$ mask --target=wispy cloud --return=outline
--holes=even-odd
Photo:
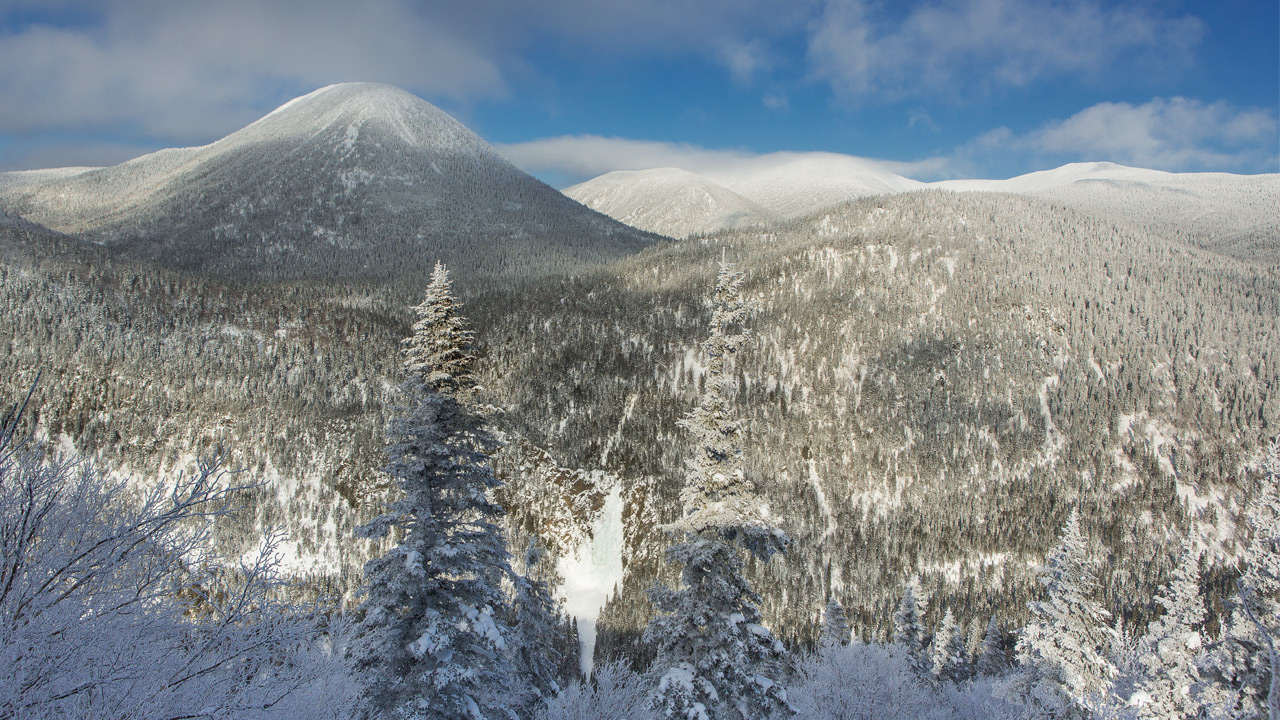
[[[541,139],[518,143],[497,145],[498,150],[519,167],[530,173],[564,178],[576,182],[614,171],[631,171],[673,166],[698,174],[718,171],[758,156],[742,150],[710,149],[690,144],[585,135],[575,135]]]
[[[18,132],[117,127],[145,135],[177,140],[208,140],[242,126],[279,101],[329,83],[347,79],[381,80],[425,94],[440,94],[461,99],[500,96],[507,86],[484,38],[456,31],[450,18],[426,18],[409,0],[369,0],[359,3],[325,0],[260,3],[248,0],[202,3],[108,0],[100,3],[73,3],[86,21],[74,25],[24,24],[0,35],[0,98],[0,132]]]
[[[1032,131],[1020,134],[1000,127],[981,136],[958,152],[969,157],[1014,152],[1051,160],[1106,160],[1134,166],[1172,171],[1231,170],[1251,172],[1280,170],[1276,114],[1260,108],[1238,108],[1226,102],[1205,103],[1192,98],[1156,98],[1140,105],[1107,102],[1091,106],[1063,120],[1051,121]]]
[[[810,39],[809,57],[815,76],[830,83],[835,93],[848,99],[886,99],[941,94],[957,98],[1002,87],[1021,87],[1046,78],[1089,78],[1120,68],[1129,73],[1140,67],[1153,72],[1160,66],[1185,64],[1204,32],[1200,21],[1191,17],[1167,17],[1148,5],[1105,5],[1093,0],[941,0],[919,5],[898,16],[871,0],[830,0]]]
[[[100,167],[114,165],[159,149],[152,145],[138,145],[122,143],[85,141],[73,142],[43,143],[23,148],[16,152],[0,152],[0,171],[56,168],[77,166],[88,167]]]
[[[248,123],[282,101],[329,83],[351,80],[383,81],[431,98],[462,105],[507,97],[515,85],[539,74],[529,57],[547,46],[567,46],[610,58],[683,53],[720,65],[737,82],[749,85],[773,66],[772,38],[800,29],[817,9],[819,0],[711,0],[690,5],[682,0],[654,0],[641,4],[619,0],[550,0],[538,3],[512,3],[507,0],[366,0],[356,3],[345,0],[227,0],[214,3],[166,2],[162,0],[61,0],[51,15],[49,2],[14,0],[0,7],[0,134],[88,129],[121,132],[179,142],[208,141]],[[44,14],[58,22],[31,22]]]

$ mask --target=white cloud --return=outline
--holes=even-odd
[[[72,142],[53,144],[40,144],[22,149],[15,153],[0,153],[0,171],[56,168],[77,166],[88,167],[102,167],[115,165],[159,149],[155,146],[105,142]]]
[[[759,73],[767,71],[775,62],[763,42],[756,40],[744,42],[727,40],[721,43],[719,55],[721,62],[729,71],[735,82],[742,85],[748,85]]]
[[[722,169],[757,156],[751,153],[735,150],[715,150],[689,144],[584,135],[547,138],[520,143],[497,145],[498,150],[515,164],[527,172],[538,174],[551,173],[585,180],[608,172],[622,170],[640,170],[663,167],[675,167],[699,174]]]
[[[507,86],[486,39],[458,32],[451,18],[431,18],[419,12],[410,0],[324,0],[259,3],[253,0],[225,0],[214,3],[109,0],[78,7],[87,22],[67,26],[27,25],[0,36],[0,98],[0,131],[15,132],[114,128],[177,141],[211,140],[252,120],[278,102],[328,83],[344,80],[381,80],[419,92],[463,99],[500,96]]]
[[[504,97],[519,83],[547,84],[528,58],[544,47],[555,46],[611,58],[664,53],[694,55],[723,66],[732,78],[747,85],[774,65],[770,43],[787,33],[800,31],[821,0],[709,0],[691,5],[683,0],[549,0],[537,3],[513,3],[508,0],[271,0],[224,0],[202,3],[143,0],[13,0],[0,6],[0,134],[77,130],[123,132],[173,142],[209,141],[240,127],[283,101],[329,83],[353,80],[388,82],[427,97],[463,104]],[[30,20],[53,9],[61,24],[32,24]]]
[[[1184,64],[1203,33],[1202,23],[1191,17],[1169,18],[1143,6],[1105,5],[1093,0],[939,0],[914,7],[899,19],[868,0],[830,0],[810,39],[809,57],[815,76],[829,82],[836,93],[851,100],[874,95],[884,98],[942,94],[956,98],[1001,87],[1022,87],[1047,77],[1092,77],[1121,68],[1126,73],[1139,68],[1154,71],[1157,63]]]
[[[852,157],[820,152],[778,152],[759,154],[742,150],[714,149],[688,144],[582,135],[549,138],[520,143],[499,145],[498,149],[517,166],[533,174],[561,178],[568,184],[579,182],[613,171],[676,167],[718,182],[743,174],[754,172],[807,158],[829,158]],[[916,179],[927,179],[948,176],[946,158],[933,158],[918,162],[902,162],[857,158],[863,164]]]
[[[1280,146],[1277,139],[1277,119],[1273,111],[1256,108],[1239,108],[1222,101],[1207,103],[1194,98],[1156,98],[1140,105],[1106,102],[1086,108],[1066,119],[1051,121],[1032,131],[1018,134],[1005,126],[986,132],[956,151],[957,165],[982,164],[980,158],[1029,156],[1029,161],[1041,165],[1064,161],[1105,161],[1165,171],[1209,171],[1274,172],[1280,169]]]

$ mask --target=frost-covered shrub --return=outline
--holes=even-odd
[[[922,680],[914,669],[909,652],[900,644],[874,645],[854,643],[848,646],[828,646],[801,662],[789,690],[789,697],[800,718],[807,720],[872,720],[897,717],[918,720],[950,720],[954,718],[1013,718],[1030,717],[1025,709],[996,697],[992,691],[1000,681],[986,678],[959,686],[947,683],[934,686]]]
[[[23,442],[15,431],[19,412],[0,420],[0,718],[52,718],[281,717],[289,697],[299,689],[321,690],[320,676],[339,668],[336,656],[315,645],[315,614],[299,612],[279,599],[275,550],[282,538],[274,533],[263,539],[260,551],[239,562],[228,562],[209,551],[212,519],[228,513],[238,492],[215,462],[165,488],[157,487],[138,498],[125,481],[105,475],[87,461],[45,457]]]
[[[610,662],[597,667],[590,681],[573,683],[563,691],[550,699],[537,716],[538,720],[656,720],[657,716],[650,707],[649,688],[641,676],[634,673],[625,662]]]

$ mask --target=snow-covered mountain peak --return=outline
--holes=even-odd
[[[565,189],[564,194],[594,209],[634,227],[675,237],[682,237],[724,229],[764,224],[778,220],[774,213],[755,202],[698,175],[679,168],[666,167],[636,171],[615,171]]]
[[[815,212],[823,207],[867,196],[902,192],[920,188],[923,184],[889,171],[883,164],[862,158],[832,153],[774,153],[759,158],[727,171],[707,174],[708,178],[786,217],[795,217]]]
[[[1067,164],[1056,168],[1029,173],[1005,180],[989,180],[973,179],[944,181],[930,184],[932,187],[960,191],[979,191],[1025,193],[1042,192],[1084,181],[1097,181],[1134,184],[1162,184],[1177,178],[1176,174],[1162,171],[1131,167],[1109,162],[1082,162]]]
[[[390,85],[360,82],[330,85],[288,102],[252,124],[213,145],[305,138],[337,132],[335,150],[352,150],[363,135],[372,133],[378,142],[395,141],[413,147],[451,154],[479,154],[489,159],[500,157],[484,141],[440,109],[408,92]]]
[[[0,208],[56,230],[113,246],[138,258],[184,269],[195,267],[233,277],[305,277],[312,276],[409,277],[440,259],[480,275],[518,275],[610,259],[640,249],[654,240],[582,207],[512,165],[483,140],[441,110],[401,89],[377,83],[348,83],[325,87],[289,102],[237,132],[202,147],[162,150],[110,168],[26,177],[0,177]]]
[[[825,207],[868,196],[902,192],[920,188],[923,184],[896,174],[877,161],[832,153],[774,153],[757,157],[739,159],[697,174],[674,167],[612,172],[566,189],[564,194],[627,224],[675,237],[767,224],[816,212]]]

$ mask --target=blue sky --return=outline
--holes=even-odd
[[[179,0],[0,0],[0,169],[110,164],[162,147],[207,143],[236,130],[289,99],[332,82],[367,80],[396,84],[444,108],[537,176],[560,187],[610,170],[675,165],[694,170],[778,151],[826,151],[877,159],[914,178],[1005,177],[1074,161],[1101,160],[1174,171],[1280,172],[1280,4],[1270,0],[1104,2],[1100,0],[642,0],[431,0],[309,0],[186,2]]]

